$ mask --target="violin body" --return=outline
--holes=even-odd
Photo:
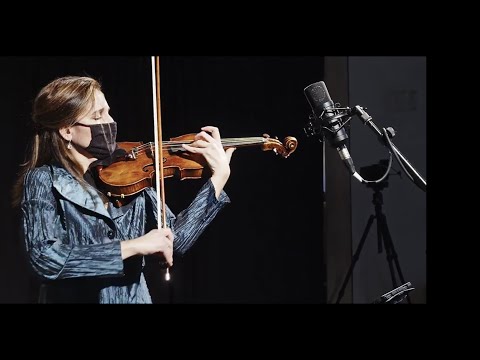
[[[147,187],[155,186],[155,143],[131,142],[118,142],[119,147],[126,151],[127,155],[119,158],[113,163],[107,166],[97,165],[98,182],[99,189],[111,199],[118,206],[124,205],[132,196],[137,194]],[[181,144],[191,144],[195,139],[196,134],[186,134],[162,143],[162,150],[163,178],[177,178],[181,180],[190,179],[199,179],[205,176],[205,168],[209,171],[208,164],[202,155],[189,153],[183,148]],[[283,145],[279,140],[270,138],[266,133],[263,137],[247,138],[222,139],[223,148],[236,147],[261,146],[263,151],[271,150],[285,158],[296,150],[298,143],[294,137],[287,137]]]
[[[146,186],[151,186],[155,168],[152,156],[146,153],[140,156],[136,161],[136,166],[128,166],[126,163],[130,161],[127,157],[118,159],[112,164],[105,167],[101,165],[97,167],[98,182],[100,190],[106,194],[110,198],[119,198],[123,199],[127,196],[136,194],[143,190]],[[128,152],[137,147],[142,145],[142,142],[125,142],[123,143],[118,143],[119,147]]]

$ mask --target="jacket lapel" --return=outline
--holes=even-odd
[[[103,202],[96,189],[88,184],[84,187],[67,171],[65,169],[54,166],[52,166],[53,186],[63,197],[79,206],[102,215],[110,219],[110,215],[104,206]]]

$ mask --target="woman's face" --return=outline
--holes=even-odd
[[[77,125],[78,124],[88,125],[103,124],[110,123],[114,121],[109,112],[110,108],[105,98],[104,94],[100,91],[96,90],[95,97],[95,103],[92,109],[81,118],[77,122],[74,126],[70,128],[71,133],[72,137],[72,143],[76,144],[85,149],[90,143],[92,139],[91,131],[89,127],[85,126]]]

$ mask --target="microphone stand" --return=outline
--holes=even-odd
[[[385,174],[382,178],[376,181],[368,181],[362,178],[356,171],[353,175],[359,181],[366,184],[374,189],[373,202],[375,206],[375,215],[371,215],[369,219],[357,249],[352,259],[352,262],[339,292],[336,303],[339,304],[343,297],[345,289],[353,273],[355,265],[359,259],[360,254],[374,220],[377,220],[377,228],[378,248],[380,252],[385,248],[390,270],[393,286],[397,288],[397,284],[392,259],[395,263],[398,274],[401,281],[405,284],[384,295],[381,299],[377,299],[374,303],[390,303],[395,304],[407,298],[409,303],[411,303],[408,294],[414,288],[408,288],[412,283],[405,283],[398,259],[387,224],[385,216],[382,211],[383,199],[381,190],[388,185],[387,179],[391,164],[391,160]],[[371,116],[365,111],[366,109],[358,105],[353,108],[335,108],[336,111],[341,111],[336,116],[337,120],[348,116],[357,115],[377,136],[382,145],[386,146],[395,157],[406,174],[419,188],[426,192],[426,182],[414,167],[391,141],[395,134],[394,129],[390,127],[381,131],[374,123]],[[325,138],[323,122],[318,119],[315,114],[309,116],[310,121],[304,131],[307,136],[317,135],[321,135],[321,143]],[[329,132],[333,132],[330,128]]]
[[[372,202],[375,210],[373,214],[369,218],[357,248],[352,258],[351,263],[337,297],[336,304],[340,304],[341,299],[343,298],[346,287],[352,277],[355,266],[359,259],[362,250],[374,221],[376,220],[377,230],[378,253],[385,251],[386,258],[388,263],[392,282],[395,289],[398,285],[395,270],[397,271],[398,277],[402,283],[406,283],[403,274],[388,226],[387,219],[382,209],[384,204],[382,190],[388,187],[388,177],[380,182],[373,182],[366,185],[374,190]],[[383,161],[380,164],[362,168],[362,173],[378,176],[383,170],[384,165],[382,165]],[[410,296],[406,295],[409,304],[411,303]],[[392,304],[398,302],[391,302]]]
[[[425,192],[427,186],[426,182],[418,172],[398,149],[390,140],[390,137],[394,137],[395,133],[393,128],[388,128],[385,133],[382,133],[374,123],[373,124],[372,117],[364,110],[367,109],[358,105],[351,109],[350,108],[349,114],[353,115],[357,115],[377,136],[377,137],[382,144],[390,149],[405,172],[410,179],[421,189]]]
[[[356,178],[374,189],[373,203],[375,206],[375,215],[371,215],[369,219],[358,247],[352,259],[351,265],[348,271],[338,295],[337,305],[343,297],[345,288],[353,273],[354,266],[358,260],[369,231],[375,219],[377,220],[377,232],[379,252],[381,252],[382,239],[386,250],[393,286],[397,286],[392,260],[394,260],[400,280],[405,283],[403,276],[388,228],[385,216],[382,211],[383,197],[380,191],[389,184],[384,179],[377,181],[366,181],[358,174],[353,174]],[[395,132],[393,128],[389,128],[380,130],[374,123],[371,116],[366,112],[366,108],[357,105],[353,109],[347,108],[345,114],[348,116],[356,115],[376,134],[379,141],[391,151],[409,178],[413,182],[426,193],[426,182],[413,166],[389,139],[395,137]],[[384,295],[381,299],[377,299],[374,303],[386,303],[394,298],[397,300],[389,302],[394,304],[398,303],[406,297],[411,304],[408,294],[410,283],[407,283],[402,286]],[[391,162],[386,173],[388,179]],[[397,293],[397,291],[405,286],[408,287]],[[396,299],[400,293],[405,295]]]

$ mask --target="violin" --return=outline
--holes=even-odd
[[[116,159],[113,163],[107,166],[97,165],[97,176],[99,188],[113,201],[116,206],[124,206],[132,196],[137,194],[147,187],[155,186],[155,144],[139,142],[118,142],[119,147],[125,151],[126,155]],[[181,180],[202,178],[204,169],[208,165],[203,155],[190,153],[182,147],[182,144],[191,144],[195,139],[196,134],[187,134],[162,142],[162,150],[163,178],[177,178]],[[264,151],[272,151],[283,158],[287,158],[297,149],[298,143],[297,139],[293,137],[286,137],[283,143],[276,138],[272,138],[265,133],[262,137],[232,138],[221,139],[224,150],[233,147],[238,148],[258,146]]]

